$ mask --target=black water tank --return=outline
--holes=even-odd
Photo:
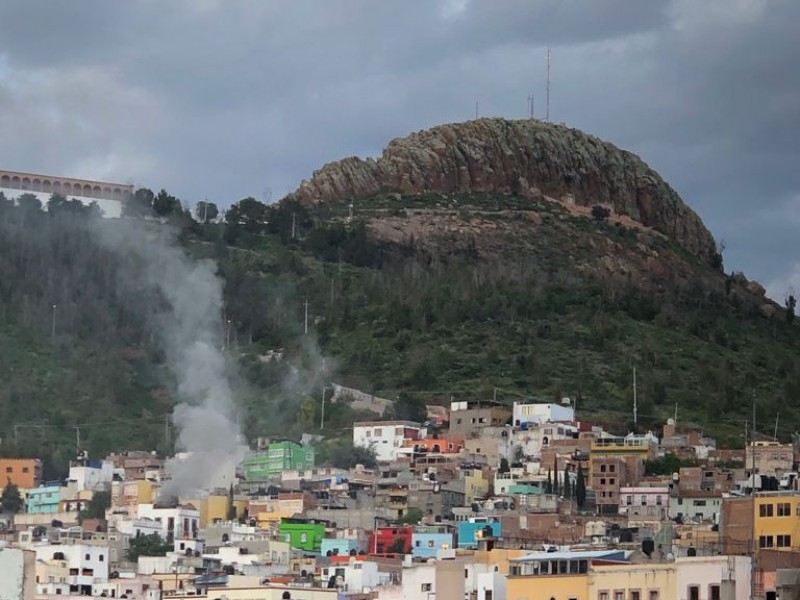
[[[687,556],[692,557],[698,556],[697,555],[697,550],[695,547],[691,546],[687,549]]]
[[[651,556],[654,551],[655,547],[654,540],[649,538],[643,540],[641,546],[642,552],[648,556]]]

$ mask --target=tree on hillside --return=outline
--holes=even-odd
[[[153,203],[155,196],[153,192],[147,188],[138,188],[130,198],[123,202],[122,209],[123,216],[143,218],[141,217],[151,216],[153,212]]]
[[[501,473],[506,473],[510,471],[510,468],[508,459],[504,457],[501,457],[498,472]]]
[[[173,549],[173,546],[161,538],[160,534],[154,533],[149,535],[143,535],[132,537],[129,541],[129,547],[126,553],[127,559],[132,562],[138,561],[139,556],[164,556]]]
[[[565,466],[563,477],[563,492],[562,494],[564,498],[570,499],[572,495],[571,485],[569,477],[569,472],[567,466]]]
[[[342,438],[327,441],[322,445],[317,448],[317,459],[320,464],[325,464],[339,468],[348,469],[358,464],[362,464],[367,468],[374,468],[377,464],[376,454],[374,449],[360,446],[354,446],[351,439]]]
[[[154,199],[153,202],[153,209],[155,213],[161,216],[177,215],[182,212],[182,208],[180,202],[176,197],[169,194],[163,188]]]
[[[607,219],[610,215],[610,210],[606,207],[599,205],[594,205],[591,210],[591,214],[594,219],[598,221],[603,221]]]
[[[427,410],[423,399],[419,396],[404,391],[399,394],[394,404],[394,410],[395,418],[399,420],[405,420],[422,423],[427,419]]]
[[[16,514],[22,509],[22,499],[18,487],[9,480],[0,497],[0,502],[3,512]]]
[[[786,321],[791,324],[793,322],[796,315],[795,311],[796,309],[796,299],[793,293],[790,293],[787,298],[785,303],[786,309]]]
[[[111,497],[109,492],[105,491],[99,491],[94,493],[90,501],[84,510],[79,515],[81,521],[88,519],[105,519],[106,509],[110,507],[111,503]]]
[[[251,197],[247,197],[232,205],[226,213],[225,218],[226,222],[229,226],[240,227],[249,233],[261,233],[266,226],[268,221],[268,211],[266,205]]]
[[[586,484],[583,473],[582,467],[579,466],[578,474],[577,477],[575,494],[577,506],[580,508],[584,507],[586,500]]]
[[[417,507],[409,507],[405,514],[397,520],[397,524],[401,524],[416,525],[420,522],[424,515],[422,510]]]

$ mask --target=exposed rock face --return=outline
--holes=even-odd
[[[493,192],[535,197],[541,194],[587,206],[598,204],[608,205],[617,213],[627,215],[670,236],[686,250],[705,260],[716,250],[713,238],[700,219],[662,178],[635,155],[574,129],[533,120],[480,119],[463,123],[439,126],[391,141],[378,160],[352,157],[328,164],[314,173],[312,179],[303,181],[293,196],[306,203],[367,196],[386,191],[398,191],[411,194],[427,192],[453,193],[462,192]]]

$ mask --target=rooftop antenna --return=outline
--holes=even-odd
[[[777,442],[778,425],[779,423],[780,412],[779,411],[776,415],[775,429],[774,431],[773,442]]]
[[[550,121],[549,113],[550,105],[550,79],[551,57],[551,52],[548,46],[546,57],[546,121]]]

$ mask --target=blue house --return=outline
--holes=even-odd
[[[327,556],[329,551],[331,555],[348,556],[353,549],[357,553],[361,550],[358,546],[358,540],[353,539],[335,538],[323,538],[321,541],[321,545],[320,552],[322,556]]]
[[[31,514],[46,514],[59,512],[60,492],[61,488],[58,486],[43,486],[29,489],[27,495],[27,512]]]
[[[415,558],[436,558],[438,550],[446,550],[454,548],[454,534],[446,527],[434,527],[416,527],[412,535],[412,556]]]
[[[458,524],[458,548],[472,548],[474,549],[478,547],[478,540],[487,537],[500,537],[501,533],[501,523],[497,521],[489,521],[485,518],[477,518],[467,522],[462,522]]]

